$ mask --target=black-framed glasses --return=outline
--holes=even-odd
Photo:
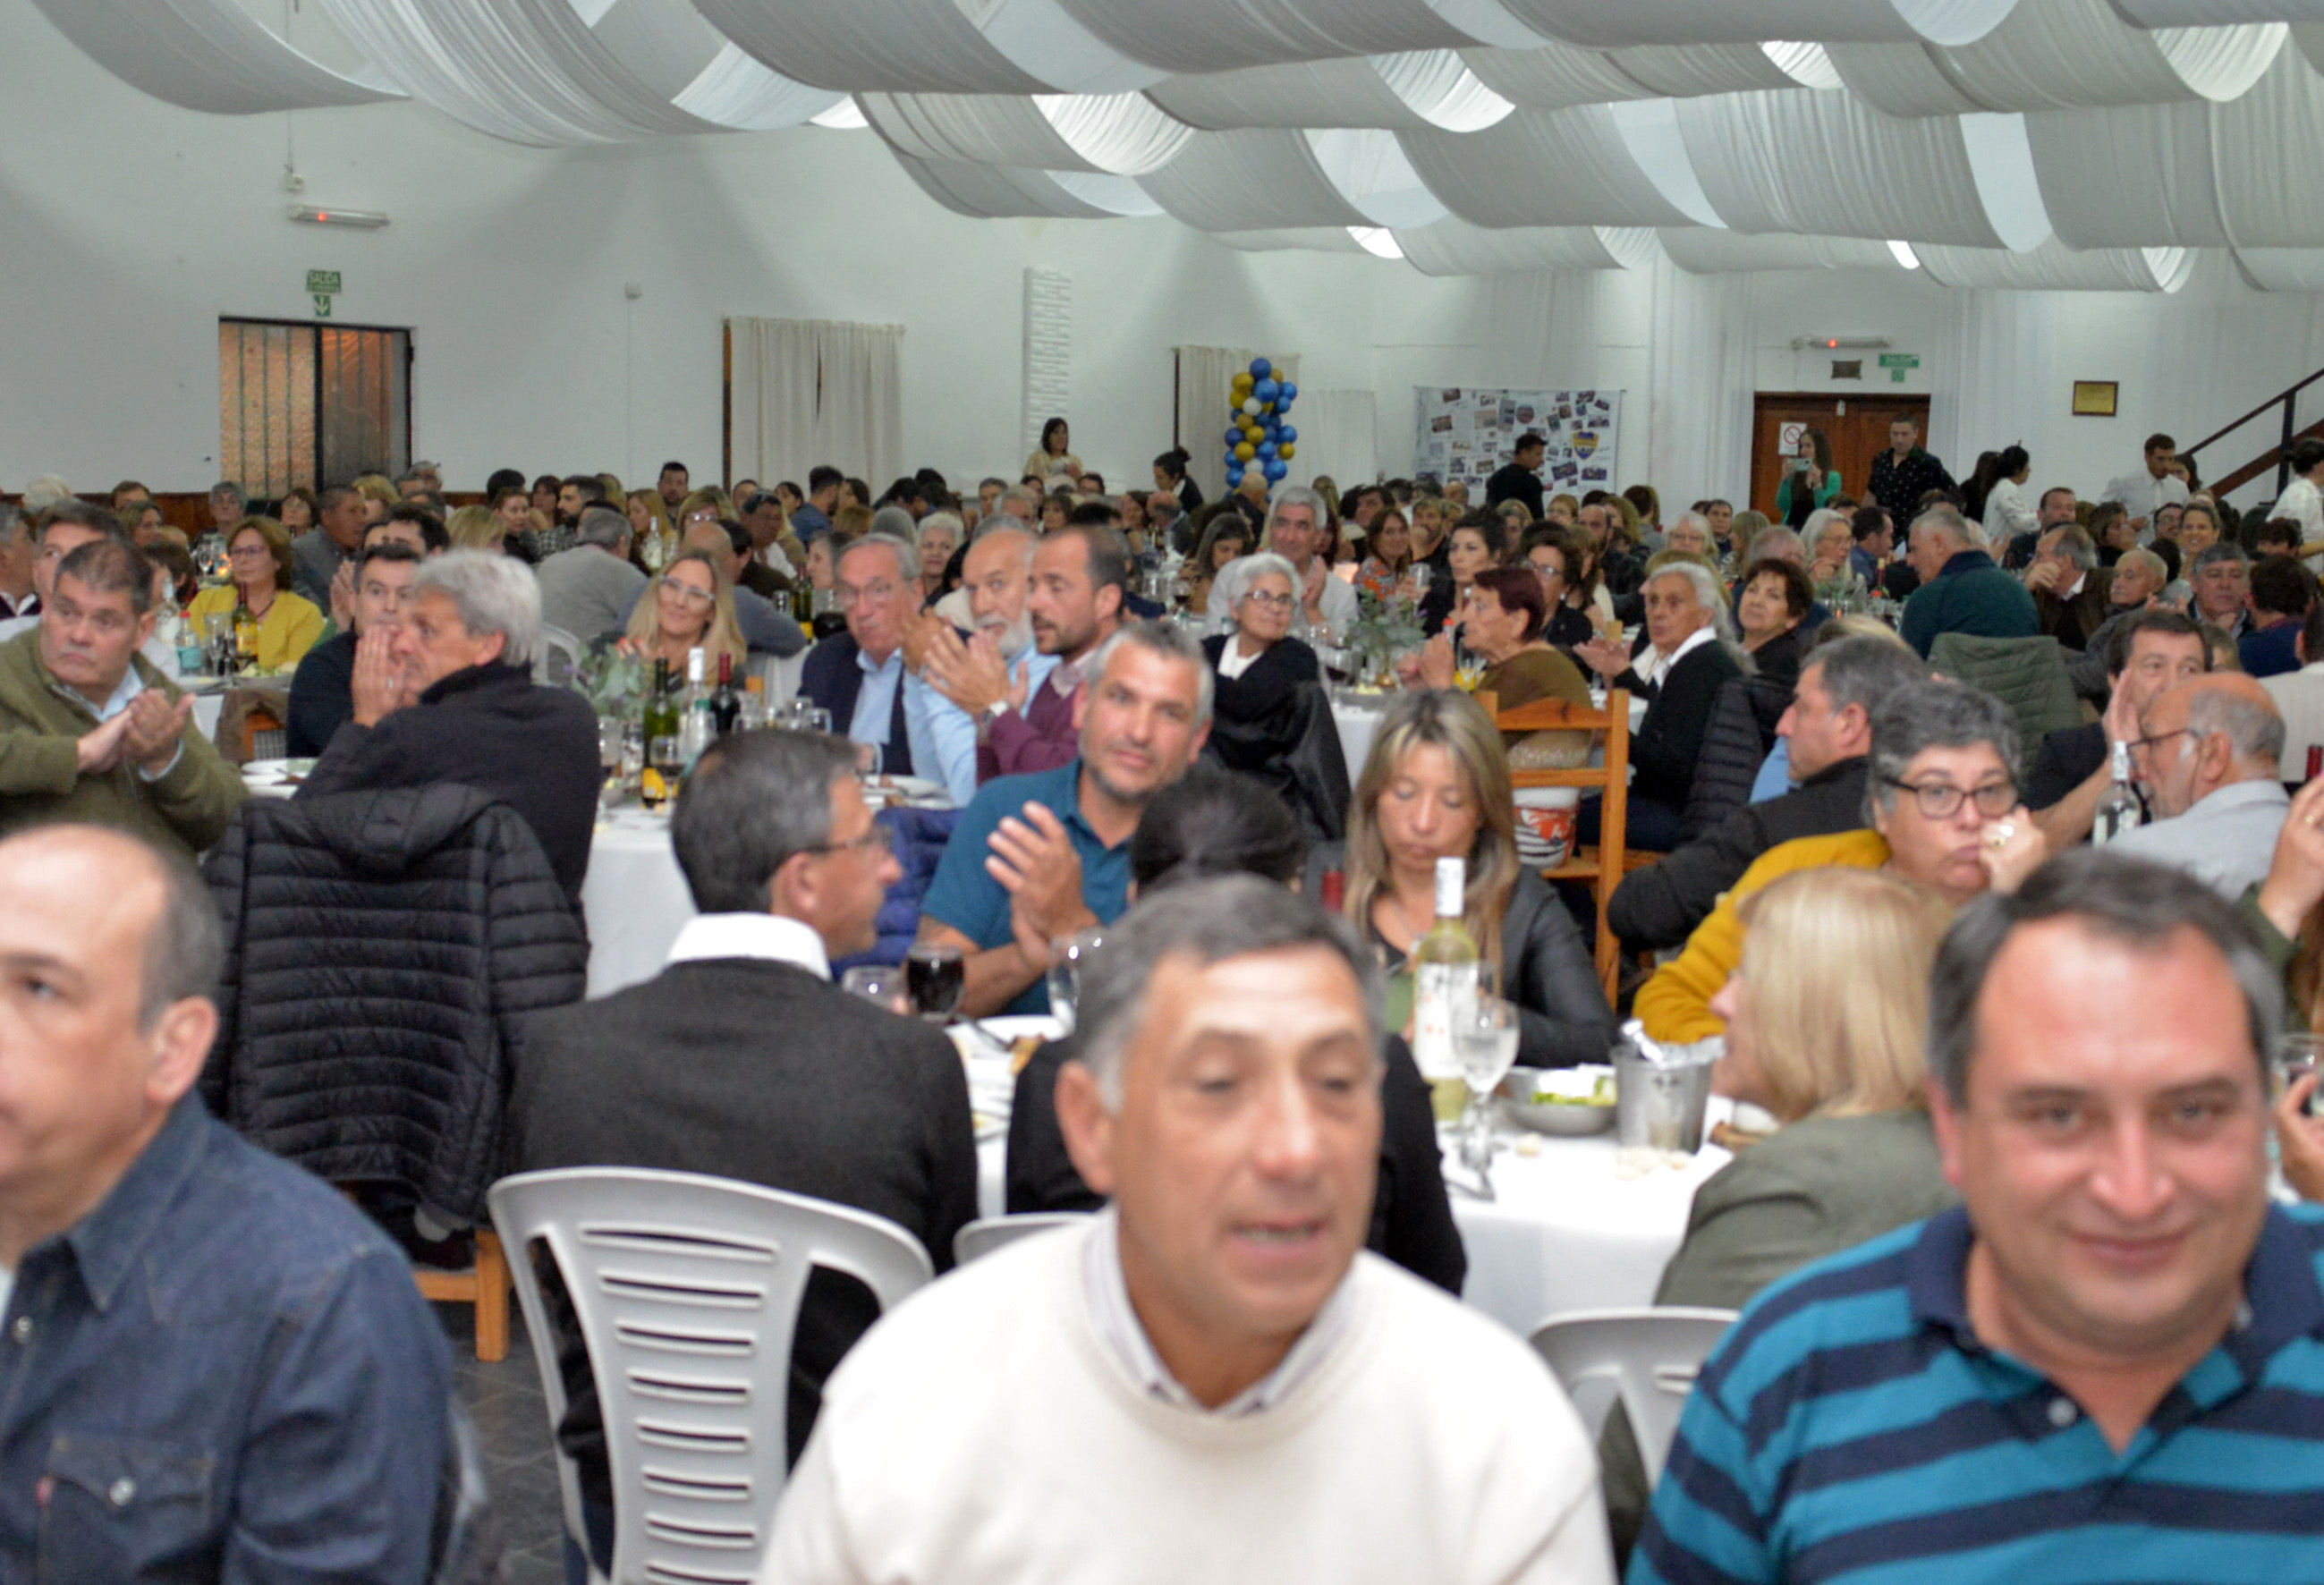
[[[2126,746],[2135,751],[2149,749],[2172,738],[2191,733],[2191,727],[2182,727],[2161,733],[2150,734],[2128,741]]]
[[[811,845],[799,851],[815,854],[826,854],[844,851],[888,853],[893,851],[893,836],[887,826],[875,822],[868,831],[855,838]]]
[[[1881,779],[1893,788],[1912,792],[1923,816],[1932,820],[1949,819],[1959,811],[1965,798],[1973,802],[1978,813],[1986,818],[1997,818],[2009,813],[2016,805],[2019,797],[2014,781],[2005,780],[1982,784],[1970,790],[1944,782],[1913,783],[1898,778],[1885,777]]]

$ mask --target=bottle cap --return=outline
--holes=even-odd
[[[1464,911],[1465,873],[1465,860],[1461,857],[1438,858],[1435,867],[1436,913],[1439,917],[1460,917]]]

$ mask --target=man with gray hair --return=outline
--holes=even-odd
[[[2189,613],[2200,622],[2218,628],[2230,640],[2239,640],[2250,629],[2249,590],[2251,558],[2239,544],[2224,540],[2205,547],[2195,555],[2186,575],[2193,592]]]
[[[1706,1362],[1686,1407],[1629,1577],[1659,1585],[1745,1580],[2014,1580],[2030,1585],[2110,1574],[2201,1581],[2289,1580],[2314,1568],[2317,1490],[2324,1485],[2324,1310],[2316,1278],[2324,1234],[2316,1208],[2270,1204],[2268,1099],[2282,981],[2227,905],[2181,874],[2107,850],[2063,855],[2010,895],[1966,907],[1939,952],[1930,991],[1930,1106],[1940,1156],[1964,1204],[1809,1267],[1753,1300]]]
[[[1650,702],[1631,748],[1635,773],[1629,797],[1629,845],[1667,853],[1681,842],[1681,822],[1717,696],[1727,682],[1743,675],[1730,613],[1715,576],[1699,563],[1681,561],[1665,566],[1647,577],[1643,586],[1646,636],[1634,654],[1617,639],[1597,639],[1577,646],[1575,653],[1616,689],[1624,689]],[[1580,840],[1595,841],[1594,829]]]
[[[2033,560],[2024,576],[2024,585],[2033,598],[2042,631],[2054,637],[2068,650],[2082,650],[2112,613],[2109,573],[2099,567],[2097,550],[2087,531],[2074,524],[2049,530],[2036,540]]]
[[[627,613],[645,589],[648,579],[630,560],[632,529],[626,514],[603,506],[590,506],[582,512],[572,547],[546,558],[536,569],[543,622],[568,633],[585,646],[621,628]]]
[[[226,535],[247,515],[247,496],[241,484],[230,480],[220,480],[210,488],[208,502],[213,530]]]
[[[710,747],[678,791],[669,827],[676,855],[699,913],[682,927],[658,977],[598,1000],[547,1011],[532,1023],[508,1110],[512,1163],[522,1171],[611,1165],[711,1174],[857,1208],[891,1221],[922,1242],[940,1272],[949,1267],[954,1234],[976,1214],[976,1151],[963,1067],[942,1032],[848,994],[832,983],[831,962],[869,950],[887,889],[903,872],[862,794],[850,743],[823,733],[762,732],[733,735]],[[866,1289],[821,1271],[808,1279],[789,1360],[769,1360],[768,1382],[788,1382],[788,1455],[797,1459],[816,1420],[823,1382],[878,1313]],[[577,1462],[586,1529],[601,1573],[610,1573],[613,1495],[598,1394],[576,1336],[558,1349],[571,1405],[558,1435]]]
[[[2029,638],[2042,635],[2041,618],[2026,588],[1997,565],[1958,510],[1940,504],[1922,512],[1912,523],[1908,560],[1923,583],[1905,604],[1898,630],[1917,652],[1927,658],[1938,635],[1953,631],[1990,638]]]
[[[1213,707],[1213,674],[1199,643],[1181,628],[1162,622],[1120,627],[1091,658],[1077,705],[1079,753],[1057,768],[986,780],[957,821],[922,905],[919,941],[958,947],[966,954],[968,1014],[1047,1012],[1047,956],[1054,943],[1116,918],[1127,907],[1128,845],[1150,796],[1185,774],[1206,741]]]
[[[1305,486],[1288,486],[1277,491],[1268,521],[1265,547],[1290,562],[1297,575],[1294,592],[1298,597],[1292,631],[1313,644],[1338,644],[1343,640],[1359,617],[1359,603],[1352,583],[1333,576],[1330,564],[1321,554],[1325,543],[1324,508],[1321,496]],[[1207,613],[1215,619],[1226,614],[1214,585]]]
[[[2133,747],[2135,769],[2147,788],[2155,820],[2114,839],[2112,845],[2123,852],[2182,869],[2233,902],[2267,876],[2290,805],[2279,765],[2286,734],[2283,719],[2265,687],[2248,675],[2229,672],[2198,677],[2161,692],[2148,702],[2140,716],[2141,736]]]
[[[447,781],[476,788],[525,816],[565,891],[577,908],[594,830],[600,780],[596,720],[589,703],[573,689],[536,686],[530,671],[540,641],[540,598],[533,571],[513,558],[457,549],[424,562],[413,579],[400,622],[362,635],[350,686],[353,718],[339,728],[295,797],[303,798],[366,788],[413,788]]]
[[[1169,888],[1127,915],[1083,972],[1079,1054],[1059,1074],[1057,1118],[1076,1170],[1111,1205],[1069,1230],[1026,1240],[973,1264],[880,1322],[826,1387],[825,1416],[782,1497],[761,1585],[947,1585],[1000,1578],[1174,1580],[1225,1585],[1289,1580],[1611,1585],[1594,1455],[1571,1407],[1536,1355],[1471,1309],[1366,1250],[1382,1129],[1379,970],[1348,926],[1276,882],[1233,875]]]
[[[1040,651],[1026,613],[1037,541],[1028,528],[1003,515],[981,526],[963,562],[964,587],[939,604],[939,612],[957,601],[971,633],[964,640],[948,619],[929,625],[922,671],[906,681],[907,721],[933,751],[934,763],[924,774],[940,773],[957,806],[968,804],[979,782],[980,723],[1002,705],[1021,710],[1065,657]]]
[[[848,626],[815,644],[804,662],[798,693],[829,714],[835,733],[881,750],[882,770],[893,774],[925,774],[928,764],[912,741],[903,685],[907,664],[902,644],[921,608],[924,592],[916,549],[906,540],[883,533],[867,533],[840,551],[836,570],[837,596]]]

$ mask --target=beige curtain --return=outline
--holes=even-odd
[[[829,465],[883,489],[902,469],[900,348],[902,327],[734,317],[727,320],[733,354],[731,421],[735,476],[804,481],[812,465]]]
[[[1252,359],[1265,355],[1276,367],[1277,377],[1298,382],[1299,355],[1262,353],[1246,348],[1182,346],[1176,348],[1178,387],[1176,421],[1180,443],[1190,454],[1189,472],[1209,501],[1222,500],[1225,492],[1224,440],[1229,407],[1229,388],[1233,375],[1247,369]],[[1304,423],[1303,397],[1295,400],[1289,419],[1296,429]]]

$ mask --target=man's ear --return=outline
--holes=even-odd
[[[1093,1192],[1111,1197],[1115,1186],[1112,1156],[1115,1117],[1106,1106],[1094,1072],[1076,1059],[1061,1066],[1054,1092],[1054,1108],[1067,1152],[1082,1179]]]
[[[219,1020],[217,1006],[205,996],[182,999],[161,1011],[152,1037],[153,1064],[146,1083],[147,1093],[160,1110],[172,1106],[198,1082],[217,1030]]]

